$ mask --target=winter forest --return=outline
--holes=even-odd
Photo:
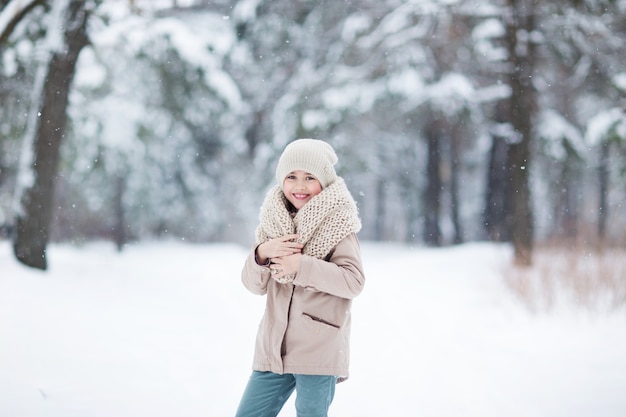
[[[617,246],[626,244],[626,0],[519,0],[301,0],[0,0],[0,237],[12,240],[16,257],[25,264],[46,270],[46,248],[49,243],[112,240],[121,251],[127,242],[156,239],[250,244],[263,195],[273,183],[275,162],[286,143],[300,137],[328,139],[340,157],[338,171],[353,192],[363,220],[363,241],[405,242],[437,247],[476,241],[512,242],[517,263],[531,264],[534,245],[550,242],[570,246]]]
[[[250,373],[256,331],[267,299],[250,293],[241,284],[241,266],[251,250],[263,197],[275,183],[275,166],[284,147],[296,138],[324,138],[339,154],[338,171],[356,200],[363,226],[359,234],[367,283],[352,309],[350,380],[338,385],[330,416],[547,417],[624,417],[626,412],[626,0],[0,0],[0,415],[8,417],[110,417],[233,416]],[[293,395],[278,416],[296,417]]]

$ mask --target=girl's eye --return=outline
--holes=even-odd
[[[307,176],[309,177],[306,177],[307,181],[315,181],[315,178],[311,176]]]

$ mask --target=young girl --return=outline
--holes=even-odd
[[[246,260],[242,273],[242,282],[253,294],[266,295],[266,309],[257,334],[252,373],[238,408],[236,417],[275,417],[295,389],[296,393],[295,403],[298,417],[326,417],[334,396],[335,384],[348,378],[351,300],[363,290],[364,277],[357,233],[361,227],[356,205],[342,178],[337,176],[334,167],[337,157],[332,147],[324,141],[313,139],[300,139],[288,144],[280,158],[276,171],[277,186],[269,191],[260,210],[260,223],[256,231],[256,245]]]

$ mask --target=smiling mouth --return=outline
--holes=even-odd
[[[291,195],[295,196],[293,197],[300,200],[305,199],[308,197],[308,194],[297,194],[295,193]]]

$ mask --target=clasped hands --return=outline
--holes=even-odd
[[[257,259],[260,264],[265,264],[269,258],[270,263],[271,275],[274,278],[281,278],[287,275],[296,274],[299,269],[302,255],[301,252],[304,245],[295,241],[299,236],[296,234],[291,234],[269,240],[259,245],[256,250]]]

